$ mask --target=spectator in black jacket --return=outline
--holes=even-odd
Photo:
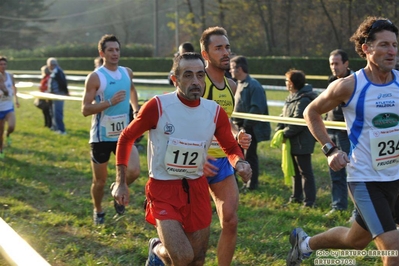
[[[332,204],[332,209],[325,216],[329,216],[335,212],[338,211],[346,210],[348,206],[348,197],[347,178],[346,167],[336,172],[329,167],[329,172],[331,180]],[[347,53],[339,48],[330,52],[329,62],[332,75],[329,77],[328,84],[340,78],[344,78],[354,73],[349,67],[349,59]],[[341,150],[349,154],[350,150],[350,143],[346,129],[341,130],[339,129],[327,129],[329,136],[335,145]],[[342,109],[342,105],[339,105],[326,114],[326,121],[338,121],[343,122],[345,121]]]
[[[54,94],[66,96],[70,94],[67,87],[67,81],[65,75],[63,71],[59,66],[56,58],[51,57],[47,59],[47,65],[51,72],[49,84],[49,92]],[[62,135],[66,135],[65,126],[63,120],[63,116],[64,100],[52,100],[52,127],[51,129],[57,133]]]
[[[312,167],[311,158],[315,145],[315,140],[307,127],[298,125],[278,123],[276,130],[282,129],[284,137],[290,140],[291,148],[291,154],[293,161],[295,172],[295,176],[293,176],[293,192],[290,198],[290,203],[303,203],[305,207],[314,207],[316,196],[316,189],[315,180]],[[305,109],[317,96],[310,84],[306,84],[305,74],[300,70],[290,70],[285,74],[286,80],[286,89],[290,92],[285,101],[282,114],[282,117],[303,118],[303,113]]]
[[[232,77],[238,81],[235,96],[235,102],[234,111],[237,112],[265,115],[269,115],[266,94],[261,84],[249,75],[249,69],[247,59],[243,56],[235,56],[230,61],[230,70]],[[233,118],[232,121],[238,128],[243,129],[253,137],[251,143],[245,154],[245,159],[250,165],[252,169],[252,176],[250,181],[245,184],[243,188],[247,188],[251,190],[257,189],[259,184],[259,161],[257,153],[257,147],[259,142],[267,140],[270,140],[271,127],[269,122],[261,122],[249,119]]]

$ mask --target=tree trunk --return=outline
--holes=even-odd
[[[189,13],[193,14],[192,18],[191,19],[192,24],[194,25],[195,23],[195,18],[193,8],[190,0],[186,0],[186,2],[188,7]]]
[[[260,0],[256,0],[256,6],[258,11],[258,15],[260,16],[263,28],[265,32],[266,38],[266,46],[269,54],[271,54],[272,53],[271,40],[270,34],[268,29],[268,25],[264,16],[263,12],[261,8],[261,5]]]
[[[201,26],[203,32],[206,28],[206,20],[205,5],[205,0],[200,0],[201,10]]]
[[[273,4],[274,0],[268,0],[269,3],[267,7],[269,16],[270,26],[270,28],[271,44],[273,50],[276,46],[274,30],[274,15]]]
[[[334,33],[335,38],[337,42],[338,47],[341,48],[342,48],[342,41],[340,36],[337,31],[336,27],[333,20],[327,10],[323,1],[324,0],[320,0],[321,5],[323,10],[326,15],[327,18],[330,23]]]
[[[288,0],[285,10],[286,10],[286,35],[285,33],[286,39],[287,55],[291,55],[290,37],[291,21],[291,10],[292,0]]]
[[[224,25],[224,21],[225,17],[224,12],[223,13],[224,9],[223,0],[218,0],[219,4],[219,21],[220,25]]]
[[[349,34],[347,35],[351,36],[353,34],[352,27],[352,0],[349,0],[348,3],[348,26]]]

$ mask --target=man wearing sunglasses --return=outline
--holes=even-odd
[[[346,166],[349,193],[358,211],[355,221],[350,228],[342,227],[336,227],[312,237],[308,236],[302,228],[295,228],[290,236],[291,249],[287,258],[287,265],[299,265],[303,259],[309,257],[312,251],[323,249],[346,249],[359,250],[363,249],[373,240],[379,251],[374,253],[380,254],[384,265],[399,265],[399,234],[394,219],[394,206],[399,193],[399,82],[399,72],[393,70],[396,64],[398,29],[392,22],[384,18],[368,17],[360,25],[350,40],[354,42],[357,53],[368,61],[366,67],[345,78],[339,79],[330,84],[326,90],[306,108],[304,116],[310,130],[317,140],[323,145],[322,149],[328,159],[329,166],[336,172]],[[342,103],[348,135],[351,143],[351,148],[349,154],[338,149],[329,137],[320,115],[326,113]],[[315,260],[322,260],[323,256],[318,256]],[[349,260],[341,263],[348,264]],[[318,261],[318,265],[325,263]]]

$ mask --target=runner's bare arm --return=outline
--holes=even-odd
[[[346,103],[350,98],[353,92],[354,88],[354,76],[350,76],[346,78],[339,79],[330,84],[327,89],[320,94],[317,98],[308,105],[304,112],[304,118],[306,121],[309,129],[315,138],[323,145],[328,142],[332,142],[328,135],[324,124],[321,115],[326,113],[342,103]]]
[[[95,97],[96,93],[100,86],[100,81],[98,76],[95,72],[91,72],[86,79],[81,111],[84,116],[87,116],[99,113],[108,108],[119,103],[119,102],[123,101],[126,96],[126,92],[122,90],[117,92],[109,99],[104,99],[104,101],[97,103],[94,102]]]
[[[130,95],[130,103],[132,106],[134,113],[138,112],[139,108],[138,97],[137,91],[133,82],[133,77],[134,75],[131,69],[126,67],[127,70],[129,74],[131,82]]]

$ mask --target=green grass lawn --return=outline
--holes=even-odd
[[[147,179],[146,151],[141,152],[141,178],[131,186],[131,202],[124,216],[115,216],[110,193],[106,191],[103,205],[107,213],[105,226],[94,226],[92,220],[92,207],[90,194],[91,178],[89,137],[90,117],[83,117],[80,111],[80,102],[70,101],[65,103],[65,122],[68,136],[60,136],[45,128],[41,111],[33,105],[33,100],[20,99],[21,107],[16,110],[17,118],[17,128],[12,136],[13,142],[11,147],[5,147],[6,158],[0,161],[0,216],[52,265],[144,265],[147,255],[147,241],[156,235],[156,230],[145,222],[142,204],[144,197],[144,185]],[[259,144],[260,168],[260,186],[258,190],[240,195],[238,239],[233,265],[285,265],[285,258],[290,246],[288,242],[289,234],[294,227],[301,226],[311,235],[315,234],[337,225],[345,225],[350,215],[350,210],[327,218],[322,216],[330,210],[330,184],[326,160],[317,143],[313,159],[313,163],[317,188],[317,208],[304,210],[297,205],[284,207],[290,195],[290,188],[284,185],[280,166],[281,160],[281,151],[270,147],[270,141]],[[214,214],[211,229],[211,237],[205,265],[217,265],[216,256],[216,247],[220,230],[217,214]],[[381,259],[370,257],[355,257],[357,265],[381,265]],[[110,161],[108,186],[115,180],[115,161],[113,155]],[[280,92],[268,93],[268,99],[281,100],[287,95]],[[279,115],[281,108],[273,107],[270,111],[271,115]],[[316,256],[312,255],[303,265],[312,265]],[[0,265],[7,265],[6,261],[0,258]],[[372,243],[367,249],[376,249]],[[141,144],[147,144],[145,138]]]

